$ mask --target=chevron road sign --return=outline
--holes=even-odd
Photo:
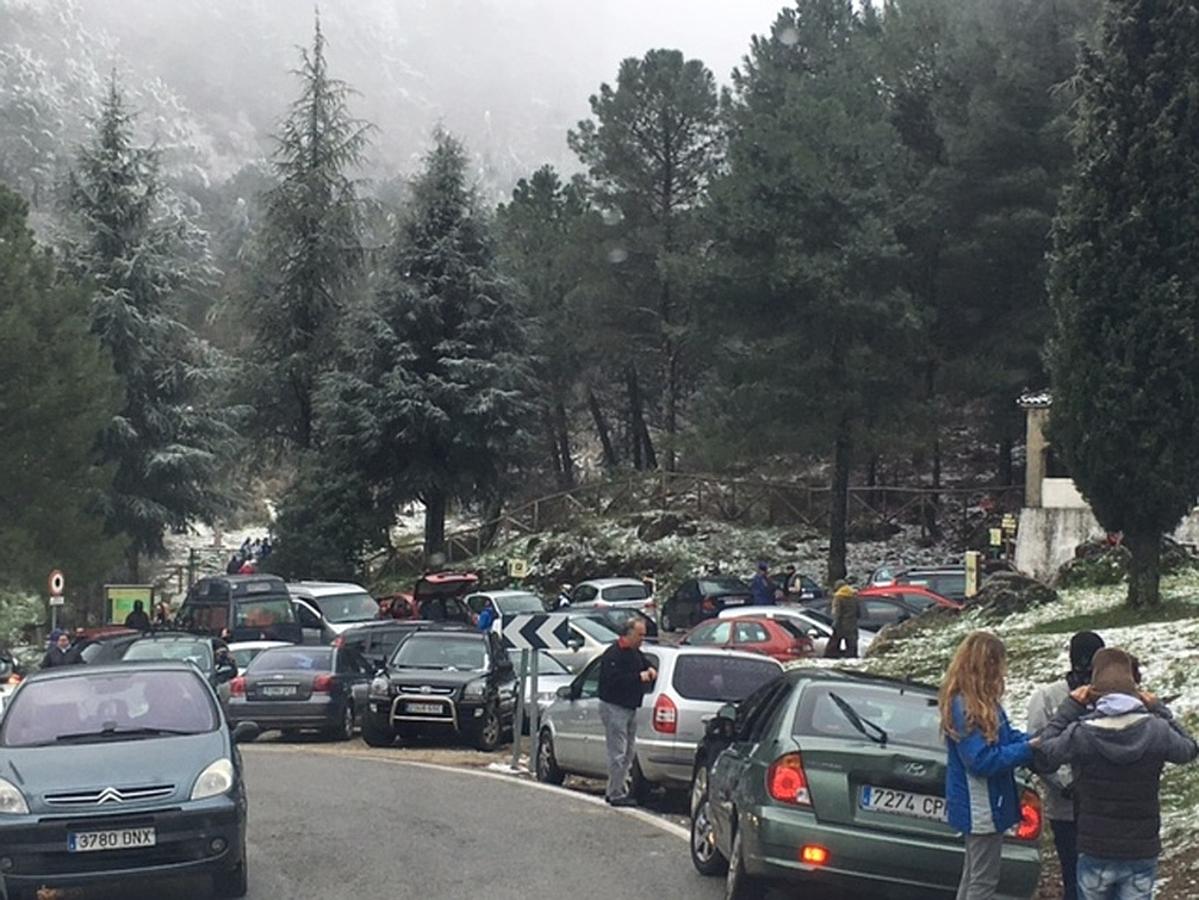
[[[526,614],[513,617],[503,629],[503,634],[508,648],[535,650],[556,650],[567,649],[570,632],[568,617],[560,614]]]

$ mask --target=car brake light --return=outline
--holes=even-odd
[[[673,734],[677,732],[677,724],[678,714],[676,705],[667,694],[660,694],[654,704],[652,722],[654,730],[661,733]]]
[[[317,674],[313,682],[313,692],[320,693],[326,693],[331,692],[334,682],[333,676],[328,673]]]
[[[768,794],[775,800],[792,805],[811,806],[809,791],[800,753],[789,753],[777,759],[769,768],[767,774]]]
[[[1035,791],[1025,789],[1022,795],[1020,808],[1021,818],[1015,829],[1014,835],[1018,840],[1027,841],[1037,841],[1041,837],[1043,822],[1043,814],[1041,800]]]
[[[235,677],[230,682],[230,691],[231,695],[240,696],[244,696],[246,691],[246,682],[244,677]]]
[[[812,865],[823,865],[827,863],[829,857],[829,853],[827,849],[818,845],[805,845],[800,852],[800,860],[804,863]]]

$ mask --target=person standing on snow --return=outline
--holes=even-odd
[[[1063,890],[1063,900],[1077,900],[1077,837],[1072,786],[1073,774],[1068,766],[1056,771],[1042,774],[1044,811],[1051,824],[1055,848],[1060,862]],[[1072,691],[1089,684],[1092,678],[1092,664],[1094,655],[1105,646],[1102,638],[1093,632],[1085,631],[1074,634],[1069,643],[1070,670],[1063,679],[1036,688],[1029,702],[1027,723],[1030,733],[1038,733],[1050,722]]]
[[[754,605],[759,606],[775,605],[775,595],[774,586],[769,576],[769,566],[767,562],[762,561],[757,564],[757,571],[750,583],[751,592]]]
[[[1053,771],[1068,763],[1072,770],[1077,832],[1078,865],[1077,882],[1081,900],[1152,900],[1161,848],[1160,780],[1165,763],[1187,764],[1199,757],[1199,745],[1173,718],[1167,708],[1152,694],[1139,690],[1134,659],[1123,650],[1107,647],[1094,654],[1091,683],[1073,691],[1035,741],[1037,770]]]

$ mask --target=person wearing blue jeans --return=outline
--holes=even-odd
[[[1078,848],[1077,887],[1080,900],[1151,900],[1160,852],[1160,779],[1165,763],[1186,764],[1199,757],[1199,746],[1152,694],[1142,692],[1137,683],[1135,659],[1122,650],[1107,647],[1093,655],[1091,684],[1074,689],[1054,717],[1034,740],[1036,770],[1051,773],[1068,764],[1073,772]]]

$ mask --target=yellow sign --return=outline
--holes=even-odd
[[[514,579],[523,579],[528,576],[529,568],[527,560],[521,559],[508,559],[508,572],[510,577]]]
[[[1002,521],[1003,530],[1010,535],[1015,534],[1017,530],[1017,520],[1015,516],[1011,514],[1005,514]]]
[[[966,577],[965,596],[971,598],[977,595],[979,591],[979,578],[980,576],[979,565],[980,554],[976,551],[968,551],[965,555],[965,573]]]
[[[1003,530],[1000,528],[991,528],[989,531],[990,538],[989,539],[990,546],[997,547],[1002,546],[1003,542]]]
[[[105,585],[104,590],[105,604],[108,623],[113,624],[123,625],[127,616],[133,611],[134,603],[140,600],[147,615],[151,614],[153,603],[153,585]]]

